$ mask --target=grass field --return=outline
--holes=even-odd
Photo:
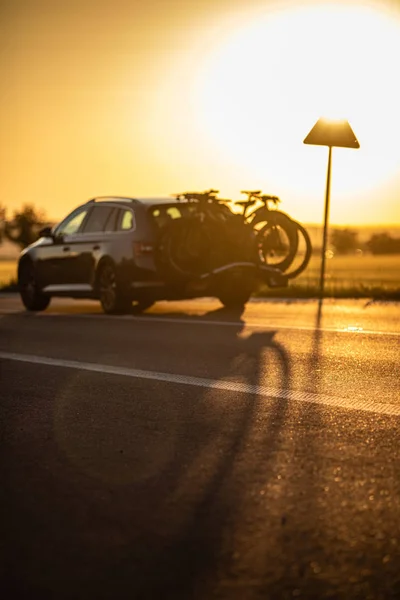
[[[362,255],[337,255],[327,259],[325,267],[325,295],[340,297],[362,297],[388,295],[400,298],[400,255]],[[287,291],[289,296],[314,296],[319,285],[321,258],[317,255],[312,257],[306,270],[299,276],[291,281]],[[268,295],[281,296],[282,290],[268,290],[264,288],[260,291]]]
[[[400,255],[354,255],[348,256],[340,255],[326,259],[326,282],[339,286],[349,286],[372,285],[377,286],[395,288],[400,287]],[[312,285],[319,281],[321,259],[317,256],[313,256],[306,270],[297,278],[297,282]]]
[[[400,294],[400,255],[386,255],[382,256],[364,255],[336,256],[326,260],[326,270],[325,289],[328,294],[338,296],[346,295],[363,296],[397,292]],[[280,290],[273,291],[273,295],[284,295],[288,294],[292,296],[296,293],[300,295],[313,295],[317,289],[319,280],[320,256],[313,256],[307,268],[299,277],[291,281],[289,289],[284,291]],[[16,261],[5,260],[0,262],[0,287],[5,286],[16,277]],[[268,290],[268,295],[271,295],[271,290]]]
[[[16,261],[4,260],[0,260],[0,288],[5,285],[7,285],[11,281],[16,279]]]

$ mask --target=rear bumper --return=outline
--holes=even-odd
[[[233,262],[217,268],[210,272],[205,273],[189,280],[166,281],[159,278],[156,273],[152,273],[154,278],[143,281],[135,281],[131,283],[132,298],[138,298],[151,296],[156,299],[178,299],[217,295],[220,290],[229,287],[234,289],[239,288],[246,289],[251,293],[257,289],[260,284],[265,284],[272,288],[287,287],[288,283],[288,277],[276,268],[262,265],[257,265],[253,262]]]
[[[288,286],[288,277],[278,269],[265,265],[257,265],[252,262],[235,262],[223,266],[213,270],[212,272],[204,274],[198,279],[203,280],[216,280],[222,277],[226,277],[230,275],[237,277],[241,275],[245,278],[253,277],[256,283],[265,283],[271,288]]]

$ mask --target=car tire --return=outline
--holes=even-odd
[[[216,290],[216,296],[224,306],[229,309],[243,309],[245,305],[249,300],[257,286],[257,281],[255,273],[237,271],[234,273],[227,273],[221,277],[218,287]]]
[[[111,261],[107,261],[100,266],[97,282],[99,299],[104,313],[109,314],[119,314],[128,312],[131,308],[132,302],[128,295],[121,287],[118,283],[116,268]]]
[[[42,293],[37,284],[34,264],[30,261],[26,260],[20,264],[18,271],[18,284],[20,296],[24,307],[29,311],[36,312],[43,311],[50,305],[51,297]]]
[[[235,293],[233,292],[219,293],[218,298],[225,308],[230,309],[243,309],[245,305],[249,300],[251,296],[251,292],[245,292],[240,291]]]

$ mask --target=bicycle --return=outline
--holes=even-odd
[[[187,202],[189,206],[185,218],[177,219],[166,226],[161,234],[158,247],[160,261],[170,277],[189,278],[208,272],[235,259],[235,245],[228,224],[232,219],[232,214],[227,205],[230,201],[217,198],[218,191],[212,189],[204,192],[187,192],[173,196],[180,202]]]
[[[299,248],[299,233],[303,239],[305,250],[303,260],[294,270],[286,274],[288,278],[293,278],[300,274],[308,265],[312,252],[311,242],[308,234],[302,225],[284,213],[275,209],[270,209],[268,204],[272,202],[275,206],[281,201],[277,196],[267,195],[262,195],[260,190],[254,191],[241,191],[247,196],[247,200],[239,201],[233,203],[243,208],[241,216],[244,222],[251,225],[255,229],[257,236],[258,255],[261,262],[286,272],[293,263]],[[248,209],[262,203],[249,214]]]

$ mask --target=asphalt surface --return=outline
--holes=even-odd
[[[400,304],[376,304],[364,301],[292,302],[250,302],[243,314],[226,313],[215,300],[159,303],[143,315],[102,316],[96,303],[58,300],[43,314],[25,314],[16,295],[0,297],[0,324],[2,588],[4,598],[99,598],[178,599],[400,598],[400,387],[399,374]]]

